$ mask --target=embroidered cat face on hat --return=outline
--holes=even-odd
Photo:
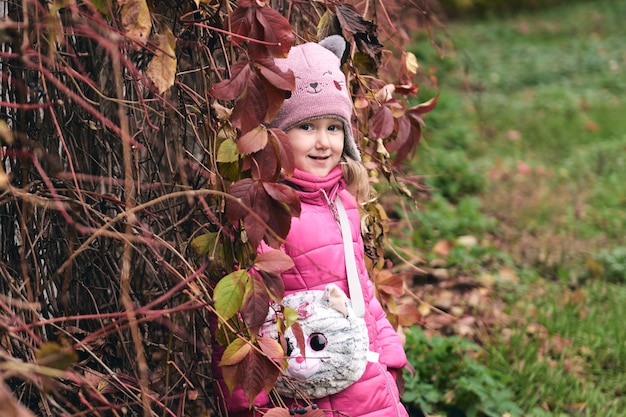
[[[345,41],[339,34],[327,37],[318,43],[308,43],[292,47],[286,59],[275,59],[276,65],[284,71],[292,69],[296,80],[296,87],[290,98],[286,99],[271,125],[286,131],[303,121],[320,118],[334,118],[340,120],[343,124],[345,137],[344,154],[357,161],[362,160],[353,135],[351,121],[353,110],[353,105],[347,86],[345,76],[341,70],[341,59],[346,47]]]

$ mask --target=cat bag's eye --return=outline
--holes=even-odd
[[[319,333],[315,333],[311,334],[308,341],[310,346],[312,350],[316,351],[320,351],[324,349],[325,348],[327,344],[327,340],[325,336],[323,334]]]

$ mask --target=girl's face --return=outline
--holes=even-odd
[[[331,118],[322,118],[305,121],[296,125],[286,132],[293,148],[295,159],[295,167],[300,170],[321,177],[327,176],[329,172],[339,164],[343,152],[344,144],[344,127],[341,121]]]

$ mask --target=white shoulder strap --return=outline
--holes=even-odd
[[[337,197],[335,202],[339,217],[343,240],[346,263],[347,276],[351,302],[354,310],[357,316],[364,317],[365,307],[362,289],[357,270],[351,231],[349,220],[341,199]]]

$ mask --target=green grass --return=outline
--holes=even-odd
[[[424,176],[435,197],[409,216],[416,226],[410,243],[428,252],[440,238],[452,240],[468,233],[488,240],[501,255],[485,251],[494,261],[462,266],[475,275],[477,265],[487,272],[509,259],[518,273],[519,280],[505,288],[495,286],[494,293],[506,301],[510,321],[498,325],[484,345],[488,353],[482,360],[487,366],[512,377],[511,387],[525,416],[626,416],[625,376],[626,372],[626,249],[623,242],[626,229],[626,49],[626,2],[606,0],[583,2],[507,18],[449,23],[445,32],[435,32],[435,40],[447,50],[443,59],[430,45],[426,35],[420,35],[413,49],[422,68],[435,68],[439,83],[437,90],[424,81],[419,88],[424,98],[440,92],[439,106],[426,118],[428,130],[412,169]]]

